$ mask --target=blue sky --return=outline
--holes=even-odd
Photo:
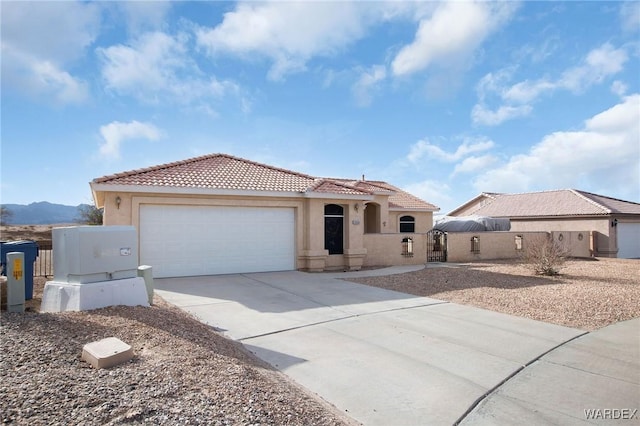
[[[73,205],[92,201],[88,181],[107,174],[221,152],[317,176],[385,180],[439,206],[444,214],[482,192],[519,192],[574,188],[640,203],[640,2],[341,2],[1,2],[2,36],[2,167],[1,202],[27,204],[38,200]]]

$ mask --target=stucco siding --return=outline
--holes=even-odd
[[[590,231],[557,231],[552,233],[542,232],[512,232],[507,232],[447,233],[447,258],[449,262],[461,262],[480,261],[498,259],[518,259],[526,252],[530,240],[542,238],[552,238],[557,242],[570,251],[570,255],[576,257],[591,257],[591,251]],[[472,251],[472,238],[477,237],[476,251]],[[521,249],[517,248],[516,237],[521,237]]]
[[[426,251],[427,235],[416,233],[398,233],[388,234],[366,234],[364,237],[364,245],[367,251],[367,255],[363,265],[368,267],[373,266],[409,265],[426,264]],[[411,238],[413,241],[413,256],[403,255],[403,247],[402,242],[404,238]]]
[[[611,222],[609,217],[586,218],[574,218],[562,219],[558,218],[548,219],[511,219],[511,231],[516,232],[543,231],[549,232],[562,231],[581,231],[588,230],[593,232],[593,243],[596,257],[615,257],[617,250],[615,238],[612,231]]]

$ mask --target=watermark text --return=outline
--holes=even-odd
[[[622,408],[594,408],[590,409],[584,409],[584,415],[587,420],[632,420],[638,418],[638,409]]]

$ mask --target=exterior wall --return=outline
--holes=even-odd
[[[363,266],[389,266],[402,265],[425,264],[426,260],[427,234],[421,233],[387,233],[383,234],[364,234],[364,243],[367,253]],[[413,239],[413,256],[406,256],[402,254],[402,241],[405,237]]]
[[[580,231],[589,230],[594,232],[593,243],[594,255],[597,257],[615,257],[617,253],[617,242],[615,238],[615,228],[611,226],[611,219],[609,216],[590,218],[583,219],[579,218],[553,219],[526,219],[528,220],[514,219],[511,220],[511,232],[545,231],[550,232],[561,231]]]
[[[510,232],[481,232],[447,233],[447,260],[451,262],[465,262],[502,259],[518,259],[526,250],[528,241],[535,238],[552,238],[557,242],[570,251],[570,255],[574,257],[591,257],[591,233],[587,231],[558,231],[550,233],[544,232]],[[475,235],[479,240],[479,251],[471,252],[471,240]],[[522,250],[516,250],[516,236],[522,236]]]
[[[399,232],[400,217],[408,215],[415,217],[415,231],[418,233],[426,232],[433,228],[433,212],[422,212],[400,211],[390,211],[386,228],[387,232],[391,232],[395,233]]]
[[[474,214],[474,212],[487,203],[487,197],[482,197],[466,205],[459,208],[453,212],[452,216],[462,217],[463,216],[469,216]]]
[[[372,238],[376,241],[372,246],[377,254],[369,260],[368,246],[370,238],[365,241],[364,203],[358,200],[301,198],[182,195],[113,192],[104,194],[104,225],[132,225],[139,229],[140,217],[140,206],[145,204],[170,205],[260,207],[287,207],[295,209],[296,261],[296,268],[301,270],[318,271],[329,269],[359,270],[364,264],[371,265],[384,261],[383,265],[391,265],[390,259],[396,259],[400,265],[412,262],[425,263],[426,251],[422,254],[416,253],[413,259],[401,257],[401,236],[392,233],[389,240]],[[324,248],[324,208],[326,204],[336,204],[344,207],[344,255],[330,255]],[[416,229],[430,229],[432,212],[389,212],[385,197],[381,197],[379,206],[380,234],[370,234],[376,236],[390,233],[399,227],[399,217],[406,214],[416,217]],[[420,247],[415,238],[414,249]],[[388,241],[389,246],[383,246]]]

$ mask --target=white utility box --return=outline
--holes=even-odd
[[[73,227],[54,228],[52,233],[53,241],[53,256],[54,280],[46,283],[43,293],[41,312],[54,312],[88,310],[117,305],[141,306],[149,306],[147,290],[144,279],[138,276],[138,253],[137,234],[134,226],[77,226]]]
[[[73,283],[87,283],[118,279],[132,278],[137,277],[138,257],[137,233],[134,226],[76,226],[57,228],[52,229],[54,281]]]

